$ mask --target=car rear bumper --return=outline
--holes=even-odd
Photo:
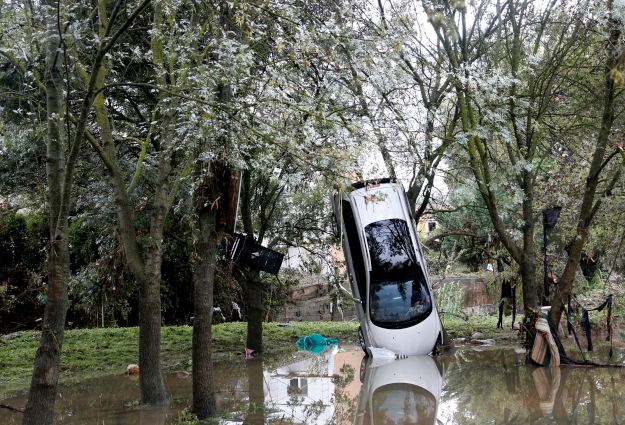
[[[424,355],[430,354],[434,348],[438,337],[441,332],[441,324],[435,307],[429,316],[423,321],[415,325],[402,329],[387,329],[374,325],[369,319],[367,325],[367,330],[370,342],[374,347],[387,349],[403,356]]]

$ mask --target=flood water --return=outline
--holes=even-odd
[[[215,364],[215,383],[217,403],[222,424],[390,424],[614,424],[625,422],[625,370],[618,368],[536,368],[525,364],[523,350],[513,347],[476,347],[466,346],[436,358],[418,357],[388,361],[365,359],[360,349],[353,347],[331,349],[319,355],[301,353],[279,362],[278,366],[264,367],[262,359],[242,360],[235,364]],[[56,407],[56,424],[126,425],[133,424],[160,425],[177,423],[183,409],[189,405],[191,396],[191,378],[183,371],[165,376],[171,400],[168,409],[147,409],[138,405],[139,393],[138,383],[123,375],[112,376],[61,387]],[[0,408],[0,424],[20,424],[21,415]],[[25,401],[23,393],[0,403],[23,407]],[[613,361],[622,364],[625,360],[625,352],[618,350]]]

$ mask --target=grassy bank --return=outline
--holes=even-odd
[[[104,375],[123,373],[129,363],[138,363],[138,328],[107,328],[66,330],[61,363],[61,382],[67,383]],[[34,358],[39,340],[39,331],[26,331],[0,337],[0,397],[28,387]],[[343,343],[352,344],[356,342],[356,334],[357,324],[352,322],[295,322],[283,327],[271,322],[264,324],[265,350],[268,357],[297,350],[293,343],[298,337],[315,332],[338,338]],[[190,369],[191,365],[192,326],[167,326],[162,328],[162,361],[165,369]],[[213,329],[215,361],[225,361],[241,355],[245,346],[246,330],[246,323],[228,323],[215,325]]]
[[[454,339],[459,338],[469,338],[473,335],[478,332],[482,335],[478,339],[493,339],[499,342],[515,342],[519,339],[518,331],[511,330],[511,321],[510,317],[505,317],[503,329],[497,329],[496,325],[498,320],[497,316],[471,316],[466,321],[457,317],[447,317],[443,319],[444,326],[450,337]],[[521,318],[517,316],[517,322]]]
[[[82,329],[66,331],[61,364],[61,382],[68,383],[99,376],[123,373],[128,363],[138,363],[138,328],[109,328],[105,329]],[[39,332],[31,331],[0,336],[0,398],[28,387],[35,353],[38,345]],[[290,353],[296,350],[294,343],[298,337],[316,332],[331,337],[338,338],[342,344],[357,344],[357,322],[293,322],[286,326],[270,323],[264,324],[265,349],[267,358]],[[164,368],[170,370],[191,369],[191,344],[192,328],[188,326],[167,326],[162,328],[162,359]],[[477,316],[466,321],[451,317],[444,320],[445,326],[452,338],[469,337],[476,332],[482,333],[482,338],[493,338],[497,340],[511,340],[517,334],[508,329],[496,330],[496,317]],[[213,329],[215,361],[227,361],[241,355],[245,345],[246,323],[226,323],[215,325]]]

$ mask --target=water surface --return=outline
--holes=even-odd
[[[280,362],[278,367],[264,367],[262,359],[215,364],[215,383],[217,404],[221,423],[228,424],[386,424],[612,424],[623,422],[625,407],[622,402],[625,398],[625,370],[618,368],[538,368],[526,365],[524,351],[514,347],[473,347],[467,346],[433,359],[426,356],[390,361],[366,360],[359,349],[352,347],[331,349],[319,355],[300,353]],[[165,376],[171,402],[167,408],[153,409],[138,406],[139,390],[137,382],[121,374],[60,387],[55,416],[57,424],[121,425],[138,424],[161,425],[177,423],[182,411],[190,405],[191,379],[187,372],[176,372]],[[0,408],[0,424],[20,424],[21,415]],[[26,394],[17,394],[1,403],[23,407]],[[624,353],[618,349],[614,360],[623,364]]]

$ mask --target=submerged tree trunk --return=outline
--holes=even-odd
[[[216,255],[219,238],[216,226],[217,216],[216,209],[203,207],[198,213],[198,239],[195,252],[194,265],[194,308],[192,354],[193,392],[193,413],[200,419],[204,419],[214,415],[216,411],[215,397],[212,370],[212,331],[213,297],[214,280],[217,261]]]
[[[247,334],[246,347],[261,353],[263,348],[262,345],[263,332],[262,327],[263,313],[262,286],[260,282],[260,272],[246,269],[243,273],[245,281],[243,285],[247,315]],[[253,238],[254,234],[254,228],[251,209],[252,201],[251,170],[248,169],[243,172],[241,186],[241,216],[244,230],[249,238]]]
[[[244,424],[258,424],[265,423],[264,394],[264,387],[263,364],[261,359],[257,359],[246,362],[246,367],[248,382],[248,390],[249,402],[248,413],[245,418]]]
[[[63,138],[61,130],[63,111],[62,87],[63,81],[60,69],[63,58],[58,52],[60,43],[57,31],[54,2],[47,2],[44,6],[47,30],[46,63],[45,81],[48,125],[47,132],[47,168],[49,229],[50,238],[47,262],[47,297],[39,346],[35,358],[28,399],[23,420],[23,425],[52,425],[54,406],[58,384],[60,355],[64,338],[64,326],[67,308],[67,286],[70,276],[68,243],[65,233],[68,215],[61,212],[69,210],[63,203],[65,159],[63,153]]]
[[[69,252],[66,238],[52,240],[48,258],[48,284],[47,298],[39,348],[36,354],[28,400],[23,421],[24,425],[52,424],[57,385],[59,376],[59,367],[60,355],[64,337],[64,326],[67,308],[67,283],[69,279]]]
[[[263,350],[263,330],[262,326],[264,314],[263,295],[263,290],[260,278],[260,272],[256,271],[246,271],[244,274],[246,279],[245,286],[245,290],[247,313],[247,337],[246,346],[254,350],[260,354]]]
[[[166,400],[166,393],[161,373],[160,362],[161,312],[160,287],[160,258],[156,258],[157,254],[151,254],[146,267],[153,271],[146,274],[146,281],[140,283],[139,320],[139,348],[140,384],[143,403],[152,404],[164,404]]]

